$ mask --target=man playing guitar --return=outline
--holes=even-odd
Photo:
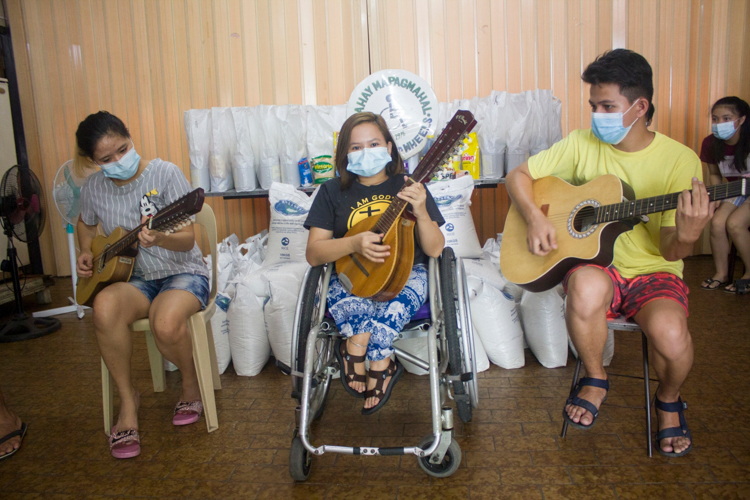
[[[692,449],[690,433],[684,420],[680,389],[693,363],[693,346],[687,324],[688,306],[688,288],[682,280],[683,258],[688,256],[714,211],[702,179],[701,161],[690,149],[659,133],[647,129],[654,113],[652,71],[645,58],[631,50],[618,49],[601,54],[582,74],[582,80],[590,85],[590,102],[592,109],[592,129],[574,131],[548,150],[536,155],[507,175],[506,184],[511,198],[528,225],[527,241],[530,253],[544,256],[557,247],[554,225],[534,203],[532,181],[552,174],[577,186],[605,174],[613,174],[629,184],[639,199],[681,191],[676,210],[653,214],[648,221],[621,235],[615,244],[613,264],[606,268],[587,263],[574,268],[562,280],[567,293],[566,321],[569,333],[587,373],[567,400],[562,416],[573,426],[587,430],[594,424],[601,404],[606,398],[609,385],[602,361],[603,350],[607,336],[607,319],[623,315],[636,321],[646,334],[653,349],[652,363],[660,381],[656,396],[658,422],[657,449],[666,456],[682,456]]]

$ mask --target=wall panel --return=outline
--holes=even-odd
[[[580,80],[581,71],[598,54],[613,47],[628,47],[645,55],[654,68],[656,117],[651,127],[695,148],[709,131],[709,109],[713,100],[731,93],[750,100],[750,27],[749,0],[7,0],[9,23],[12,32],[31,167],[39,175],[49,193],[57,167],[72,156],[75,126],[89,113],[106,108],[126,120],[140,153],[147,158],[159,156],[177,164],[188,174],[189,161],[182,119],[185,109],[265,104],[343,104],[356,84],[370,72],[388,68],[404,68],[431,82],[439,100],[469,98],[496,90],[518,91],[549,87],[563,103],[563,132],[589,125],[588,88]],[[212,199],[222,236],[237,231],[242,238],[268,227],[267,200],[228,201]],[[475,218],[482,239],[502,230],[508,199],[504,187],[476,189]],[[65,236],[59,216],[52,210],[50,227],[43,236],[43,255],[46,272],[62,275],[69,274]]]
[[[367,25],[367,3],[361,0],[10,0],[8,9],[20,81],[23,114],[31,166],[40,177],[49,196],[57,168],[73,155],[74,135],[78,123],[90,113],[104,108],[123,118],[141,155],[145,158],[161,157],[177,164],[189,176],[189,160],[182,118],[185,109],[266,104],[344,104],[355,86],[370,70]],[[267,200],[226,200],[215,198],[208,201],[217,214],[220,238],[235,232],[243,238],[268,227]],[[69,275],[66,237],[59,214],[52,208],[42,244],[45,272],[59,275]],[[314,10],[312,18],[304,14]]]

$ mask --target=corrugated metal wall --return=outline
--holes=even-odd
[[[750,51],[743,50],[750,42],[750,7],[747,0],[155,0],[7,0],[8,15],[13,36],[30,160],[49,192],[57,167],[71,157],[76,124],[89,113],[104,108],[124,118],[143,157],[169,159],[187,171],[189,163],[182,121],[185,109],[266,104],[344,104],[356,83],[372,71],[388,68],[406,68],[431,82],[440,100],[487,95],[492,89],[515,92],[537,88],[551,89],[563,101],[563,131],[589,126],[588,90],[579,77],[584,67],[604,50],[622,46],[641,52],[654,66],[656,118],[652,127],[696,149],[709,129],[709,108],[712,101],[730,93],[750,100]],[[267,227],[268,212],[265,199],[234,201],[210,200],[219,220],[220,236],[235,232],[243,238]],[[476,190],[474,217],[482,240],[502,229],[508,201],[503,187]],[[42,243],[46,272],[62,275],[69,273],[64,232],[56,213],[52,213],[52,236],[48,231]]]

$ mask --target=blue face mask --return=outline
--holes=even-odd
[[[626,136],[638,118],[628,127],[624,127],[623,122],[623,116],[639,101],[635,101],[630,108],[623,113],[592,113],[592,130],[595,136],[602,142],[614,145],[619,144]]]
[[[712,124],[712,132],[715,137],[721,140],[728,140],[735,134],[736,130],[734,125],[734,121],[729,122],[724,122],[716,124]]]
[[[127,180],[134,176],[138,169],[141,158],[137,153],[133,145],[130,150],[117,161],[103,165],[99,165],[106,177],[121,180]]]
[[[348,161],[347,170],[359,176],[366,177],[370,177],[375,175],[382,171],[392,159],[386,147],[377,147],[373,148],[366,148],[362,150],[353,152],[347,155]]]

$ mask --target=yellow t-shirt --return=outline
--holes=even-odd
[[[641,151],[630,153],[619,151],[611,145],[599,141],[590,129],[574,131],[549,149],[529,158],[528,165],[532,177],[536,179],[547,176],[554,175],[574,185],[581,185],[606,174],[613,174],[631,186],[637,198],[644,198],[677,192],[691,188],[692,177],[702,178],[702,170],[699,158],[692,150],[672,139],[657,132],[651,144]],[[669,272],[682,278],[683,264],[682,260],[671,262],[665,260],[660,253],[660,228],[675,226],[675,209],[666,212],[649,214],[649,222],[638,224],[633,230],[621,234],[615,244],[613,264],[624,278],[628,278],[656,272]]]

